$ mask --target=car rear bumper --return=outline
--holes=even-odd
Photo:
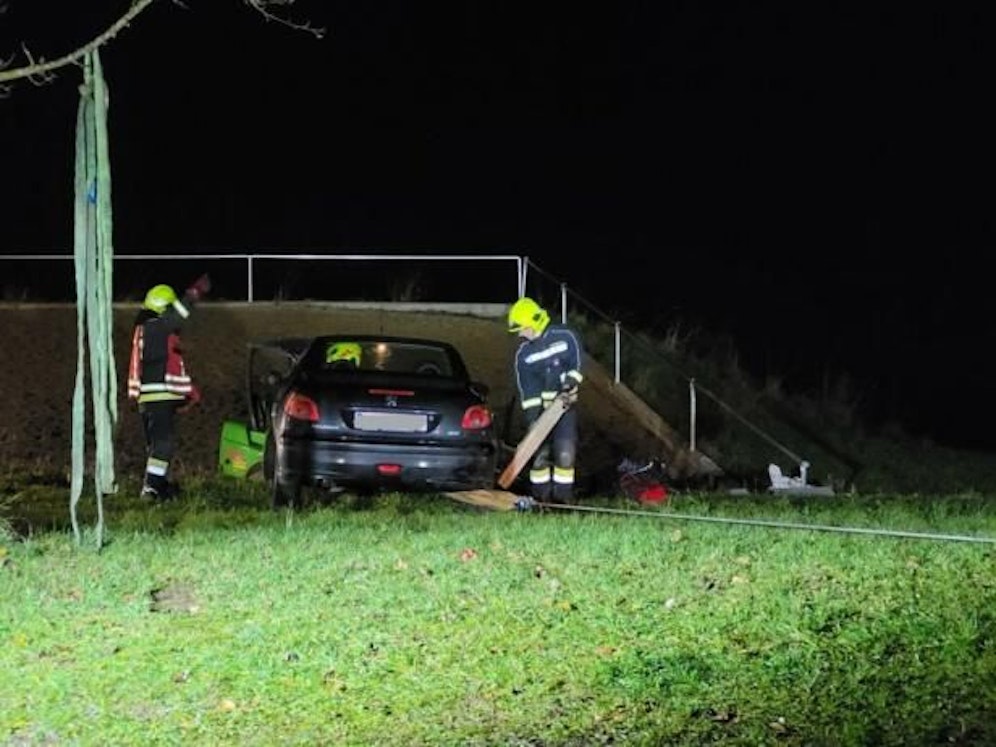
[[[278,445],[275,466],[277,479],[283,482],[330,489],[343,488],[418,490],[462,490],[493,486],[496,476],[497,448],[491,444],[474,444],[458,447],[425,447],[389,444],[378,445],[308,440],[283,439]]]

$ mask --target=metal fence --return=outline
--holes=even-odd
[[[463,302],[473,298],[476,302],[505,301],[525,292],[528,258],[512,255],[212,253],[115,254],[115,300],[132,300],[152,285],[165,282],[179,288],[203,272],[210,272],[214,283],[213,296],[226,300],[340,300]],[[72,254],[13,254],[0,256],[4,273],[0,282],[3,301],[67,301],[75,298],[74,258]]]

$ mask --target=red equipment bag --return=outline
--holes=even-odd
[[[656,459],[641,465],[625,458],[618,468],[620,475],[620,488],[625,495],[644,505],[654,505],[666,502],[669,496],[667,487],[665,483],[665,472],[662,464]]]

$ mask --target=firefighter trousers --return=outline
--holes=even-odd
[[[176,412],[179,406],[183,404],[182,400],[166,401],[140,403],[139,410],[142,420],[146,445],[147,457],[145,472],[145,484],[156,488],[167,485],[170,466],[176,447]]]
[[[533,498],[538,501],[552,501],[558,503],[570,502],[573,498],[578,437],[578,413],[574,407],[564,413],[548,437],[535,453],[529,473],[530,487]]]

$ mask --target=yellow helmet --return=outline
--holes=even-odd
[[[170,305],[177,301],[177,296],[173,288],[168,285],[162,284],[152,287],[146,294],[143,304],[143,308],[150,310],[158,314],[162,314]]]
[[[358,343],[352,342],[336,342],[329,345],[326,350],[326,363],[333,363],[341,361],[346,361],[351,362],[357,368],[361,365],[362,349]]]
[[[520,297],[510,308],[508,314],[508,329],[510,333],[517,333],[525,328],[530,328],[541,334],[550,322],[549,314],[535,301],[528,297]]]

